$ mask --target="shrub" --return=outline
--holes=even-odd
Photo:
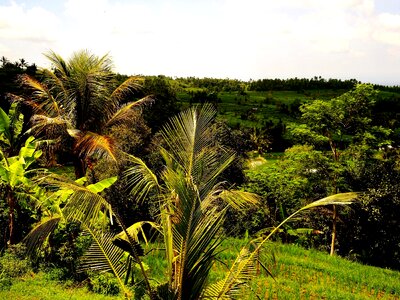
[[[115,295],[119,294],[120,290],[119,285],[116,278],[113,274],[106,272],[108,273],[105,273],[91,274],[89,278],[90,279],[89,284],[89,289],[94,292],[97,293],[107,295]]]
[[[50,237],[48,243],[49,247],[44,255],[46,263],[45,267],[52,269],[54,268],[58,269],[53,271],[47,270],[54,274],[54,279],[62,280],[67,279],[80,279],[80,273],[77,273],[77,269],[79,258],[89,246],[91,242],[91,237],[82,233],[78,222],[67,222],[59,225],[58,227]]]
[[[0,290],[7,289],[11,287],[12,283],[12,278],[18,277],[23,275],[27,273],[31,269],[30,267],[29,260],[24,257],[25,252],[25,248],[19,244],[18,245],[14,245],[7,249],[7,250],[0,258]]]

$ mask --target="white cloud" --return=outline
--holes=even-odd
[[[383,13],[379,14],[375,20],[374,29],[372,34],[372,38],[378,42],[391,46],[398,47],[397,52],[400,51],[400,14],[395,14]],[[391,54],[395,50],[391,48],[390,50]]]
[[[25,40],[29,40],[35,42],[51,42],[57,40],[57,28],[59,24],[59,20],[54,14],[40,7],[34,7],[30,9],[25,9],[23,5],[18,5],[14,2],[12,2],[8,5],[4,5],[0,6],[0,38],[4,39]]]
[[[385,56],[385,61],[392,61],[385,68],[400,67],[393,54],[400,52],[400,15],[387,13],[379,15],[374,11],[374,0],[338,0],[332,1],[310,0],[232,0],[176,1],[66,0],[60,13],[56,15],[45,8],[21,5],[14,2],[0,7],[0,25],[1,51],[8,48],[12,54],[28,58],[23,52],[38,55],[34,62],[41,63],[40,53],[50,48],[67,58],[74,51],[84,48],[89,49],[100,55],[110,51],[113,57],[117,71],[129,74],[134,73],[190,76],[238,77],[244,79],[264,77],[301,76],[325,75],[330,78],[353,73],[361,76],[360,70],[372,73],[371,68],[381,68],[384,73],[383,65],[374,62]]]

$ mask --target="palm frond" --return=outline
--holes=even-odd
[[[124,251],[120,249],[112,243],[114,237],[113,233],[97,231],[87,227],[86,229],[92,237],[93,241],[91,245],[80,260],[79,271],[95,271],[99,272],[103,271],[111,271],[116,277],[125,294],[129,294],[129,291],[126,287],[123,281],[123,278],[126,271],[125,265],[122,261],[124,255]]]
[[[23,85],[33,90],[33,99],[34,105],[31,106],[35,113],[40,114],[45,114],[52,117],[60,116],[60,109],[58,104],[48,87],[44,84],[31,77],[25,74],[24,75],[20,75],[19,80]],[[28,104],[33,102],[25,102]]]
[[[100,222],[101,217],[105,218],[106,214],[112,215],[112,210],[111,206],[104,198],[99,195],[91,193],[86,190],[81,189],[76,191],[70,196],[69,200],[63,210],[64,217],[68,220],[78,221],[82,223],[87,224],[87,226],[94,226]]]
[[[107,215],[112,216],[112,210],[111,206],[101,195],[97,194],[98,187],[93,189],[83,186],[80,182],[76,182],[68,178],[52,174],[53,175],[45,177],[45,182],[49,187],[62,189],[68,195],[68,199],[62,211],[63,216],[66,220],[82,222],[86,227],[98,225],[101,219],[105,220]]]
[[[69,124],[64,118],[60,117],[56,117],[52,118],[45,115],[36,114],[32,117],[30,121],[32,125],[30,129],[25,134],[30,134],[39,135],[44,134],[51,138],[55,138],[63,135],[67,133],[67,129]]]
[[[116,125],[123,124],[127,121],[129,121],[132,116],[133,113],[137,113],[135,110],[142,108],[143,106],[153,104],[154,100],[151,96],[147,96],[143,98],[134,102],[126,103],[128,104],[124,105],[114,113],[104,126],[109,127]]]
[[[161,188],[158,182],[157,176],[153,173],[141,159],[133,156],[129,156],[129,160],[133,163],[133,167],[130,168],[125,171],[123,176],[127,181],[127,185],[133,195],[136,197],[137,201],[140,201],[144,199],[150,191],[154,189],[159,191]]]
[[[143,229],[143,226],[148,225],[152,228],[160,232],[161,229],[159,225],[154,222],[148,221],[140,221],[133,224],[126,229],[126,232],[133,237],[135,241],[139,241],[140,234],[147,245],[148,241],[148,240],[145,233]],[[124,230],[118,234],[114,237],[120,239],[125,240],[129,242],[127,235]]]
[[[288,217],[272,230],[269,235],[262,240],[259,244],[257,248],[261,248],[266,241],[286,223],[294,217],[303,211],[317,207],[331,205],[347,205],[352,204],[357,197],[358,197],[359,193],[355,192],[350,192],[346,193],[341,193],[332,195],[313,202],[301,208]]]
[[[301,208],[279,224],[278,226],[273,229],[267,237],[254,240],[250,243],[256,245],[253,251],[250,251],[246,248],[242,249],[231,269],[224,280],[205,292],[210,296],[216,297],[216,299],[224,299],[225,296],[233,295],[237,292],[240,285],[248,283],[257,274],[253,272],[256,268],[256,265],[259,260],[260,251],[268,239],[282,226],[296,215],[305,210],[321,206],[332,205],[346,205],[351,204],[358,194],[354,192],[338,194],[336,194],[313,202]]]
[[[198,185],[201,196],[202,197],[208,193],[216,183],[223,171],[227,169],[231,165],[235,158],[235,155],[233,151],[227,150],[220,147],[213,147],[211,148],[204,148],[196,155],[193,168],[192,175],[194,182]]]
[[[92,132],[85,132],[83,136],[78,137],[77,141],[75,145],[75,151],[77,151],[81,157],[89,157],[94,155],[100,158],[109,158],[116,162],[115,152],[116,154],[116,146],[114,140],[110,137]]]
[[[136,92],[142,89],[143,79],[143,78],[135,76],[132,76],[127,79],[114,90],[110,98],[113,99],[117,104],[127,96],[132,95]]]
[[[209,134],[211,122],[214,118],[216,114],[215,109],[209,104],[205,104],[200,110],[193,108],[187,110],[172,118],[170,122],[166,125],[162,131],[162,135],[169,147],[168,150],[180,166],[184,169],[186,173],[192,175],[194,170],[195,158],[206,148],[211,148],[214,141],[211,135]]]
[[[205,288],[209,278],[209,274],[214,261],[217,254],[217,250],[221,240],[217,236],[222,226],[226,210],[217,211],[216,207],[205,212],[199,207],[193,214],[189,221],[186,235],[182,236],[183,240],[183,245],[180,259],[181,263],[179,276],[181,293],[182,299],[198,299]],[[182,224],[176,224],[176,230],[174,230],[175,235],[182,230],[186,225],[184,221]]]
[[[253,206],[259,203],[260,198],[257,194],[236,190],[223,190],[219,195],[219,197],[227,203],[233,208],[237,210],[242,210],[249,207],[249,206]]]
[[[355,192],[349,192],[347,193],[341,193],[332,195],[313,202],[307,205],[300,209],[301,211],[310,209],[315,207],[331,205],[347,205],[352,204],[359,194]]]
[[[257,255],[252,255],[248,248],[242,248],[230,269],[223,280],[209,286],[204,292],[204,299],[231,299],[238,296],[243,295],[243,290],[244,285],[246,285],[256,276],[257,272],[256,264],[257,260]]]
[[[74,102],[69,95],[70,93],[66,85],[68,85],[67,78],[65,74],[66,70],[58,70],[54,72],[47,69],[41,69],[41,73],[44,78],[44,82],[49,88],[50,93],[52,94],[54,99],[56,103],[60,103],[59,107],[60,115],[65,109],[70,110],[74,110]]]
[[[61,216],[55,216],[47,219],[44,219],[31,230],[28,235],[24,238],[23,242],[27,248],[27,253],[32,255],[38,251],[47,238],[54,230],[57,226],[61,219]]]
[[[44,54],[44,55],[51,63],[56,71],[60,73],[60,75],[64,77],[68,77],[70,74],[69,68],[68,65],[62,57],[53,51],[51,49],[49,52],[45,53]]]

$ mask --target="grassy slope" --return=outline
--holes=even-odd
[[[239,123],[241,126],[250,127],[262,127],[263,120],[271,120],[276,123],[280,120],[284,122],[295,121],[287,115],[279,111],[280,104],[290,105],[293,101],[298,100],[302,102],[307,102],[316,99],[331,99],[341,94],[346,91],[318,90],[304,91],[304,93],[300,93],[293,91],[268,91],[264,92],[252,91],[248,91],[246,96],[242,96],[235,92],[220,92],[218,95],[222,102],[218,104],[219,118],[232,126]],[[183,107],[187,107],[190,97],[187,91],[178,92],[178,98]],[[247,111],[251,111],[251,118],[240,117]]]
[[[252,283],[252,288],[257,291],[262,299],[400,299],[400,272],[362,265],[339,257],[331,257],[325,253],[314,250],[307,250],[294,245],[284,245],[277,243],[269,243],[265,251],[264,262],[273,274],[275,279],[262,274]],[[231,265],[244,241],[237,239],[229,238],[221,244],[225,250],[219,256],[220,263],[216,263],[212,270],[211,280],[215,281],[222,278],[227,270],[226,265]],[[162,251],[155,251],[150,254],[147,261],[153,274],[163,274]],[[258,299],[254,296],[248,299]],[[161,281],[160,277],[154,279]]]
[[[400,299],[400,272],[363,265],[337,257],[331,257],[324,253],[313,250],[306,250],[294,245],[284,245],[277,243],[269,243],[264,251],[265,255],[263,260],[274,276],[274,279],[262,274],[252,282],[252,289],[256,290],[262,299]],[[87,292],[85,288],[69,287],[48,279],[42,274],[33,275],[28,275],[15,281],[9,291],[0,291],[0,299],[47,300],[69,299],[84,300],[103,300],[119,299],[123,297],[108,297]],[[231,238],[223,242],[222,246],[225,250],[219,256],[220,261],[213,266],[211,280],[215,281],[222,278],[227,270],[226,265],[230,265],[244,241]],[[151,273],[157,277],[153,280],[161,281],[165,266],[162,258],[163,254],[162,250],[156,250],[149,254],[145,262],[150,266]],[[246,299],[258,299],[254,296]]]
[[[346,92],[346,90],[331,90],[308,90],[300,92],[292,91],[247,91],[247,96],[242,96],[235,92],[221,92],[217,94],[221,101],[218,105],[219,116],[218,117],[229,125],[234,126],[238,124],[245,127],[263,127],[263,123],[268,120],[272,121],[276,123],[281,120],[283,123],[298,122],[295,118],[291,117],[279,108],[283,105],[289,105],[296,101],[303,103],[317,99],[328,100],[336,97]],[[191,96],[187,93],[195,88],[185,88],[177,94],[180,104],[184,107],[188,107]],[[380,94],[383,100],[395,96],[400,96],[398,93],[393,92],[381,91]],[[243,117],[247,112],[251,112],[246,117]]]

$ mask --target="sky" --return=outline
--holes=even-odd
[[[200,0],[4,0],[0,0],[0,55],[14,61],[24,58],[28,63],[35,63],[41,67],[51,67],[42,54],[51,50],[68,59],[75,50],[87,49],[98,55],[109,53],[113,60],[115,72],[130,75],[165,75],[175,77],[193,76],[198,77],[230,78],[244,80],[267,78],[308,78],[315,77],[346,79],[354,78],[361,81],[389,85],[400,85],[400,0]]]

